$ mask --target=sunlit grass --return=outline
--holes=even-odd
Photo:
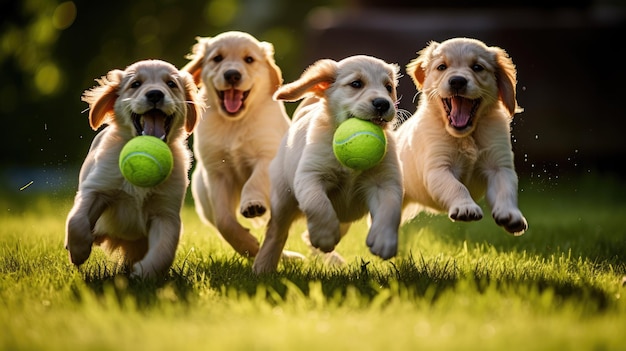
[[[386,262],[371,255],[365,246],[366,221],[356,223],[337,248],[347,263],[336,267],[313,257],[304,262],[281,262],[278,273],[256,278],[251,272],[251,262],[234,254],[232,249],[198,219],[189,201],[182,212],[185,231],[173,266],[164,281],[130,281],[123,270],[96,248],[80,271],[69,264],[63,245],[65,217],[73,199],[66,196],[29,196],[22,194],[0,197],[0,350],[129,350],[142,349],[165,350],[237,349],[274,350],[347,350],[414,349],[461,350],[617,350],[626,348],[626,306],[622,280],[625,274],[626,235],[621,218],[626,209],[624,186],[615,181],[582,179],[574,183],[540,191],[526,184],[519,201],[531,227],[523,237],[512,237],[495,225],[489,216],[477,223],[452,223],[444,216],[421,215],[401,228],[400,255]],[[298,234],[306,228],[303,221],[295,223],[287,248],[308,254]],[[264,225],[250,223],[253,232],[261,238]]]

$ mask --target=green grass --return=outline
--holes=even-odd
[[[357,222],[337,248],[348,262],[342,266],[325,265],[318,257],[302,262],[282,262],[277,273],[262,277],[253,276],[250,261],[239,257],[209,228],[200,223],[189,200],[183,211],[185,231],[174,264],[167,277],[160,281],[127,280],[125,273],[97,248],[80,271],[69,264],[63,245],[65,217],[72,203],[71,197],[60,195],[29,195],[27,191],[0,196],[0,350],[8,350],[322,350],[413,350],[626,350],[626,291],[622,281],[626,271],[626,228],[624,224],[626,187],[618,179],[585,177],[565,182],[522,182],[519,203],[530,224],[530,230],[522,237],[512,237],[494,224],[490,217],[474,223],[452,223],[444,216],[421,215],[401,228],[400,255],[386,262],[371,255],[365,246],[366,222]],[[308,252],[299,237],[305,222],[299,221],[292,230],[287,249]],[[252,230],[261,237],[262,226]]]

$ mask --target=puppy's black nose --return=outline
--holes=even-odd
[[[466,78],[459,76],[454,76],[450,78],[448,82],[450,86],[453,90],[457,91],[461,90],[465,88],[468,82]]]
[[[388,100],[383,98],[375,98],[372,102],[373,105],[376,111],[380,114],[384,113],[388,111],[390,107],[390,104]]]
[[[227,70],[224,74],[224,78],[227,82],[231,84],[235,84],[240,81],[241,77],[241,73],[239,71],[232,69],[231,70]]]
[[[164,98],[164,94],[162,91],[158,90],[149,90],[145,95],[148,100],[149,101],[154,104],[156,104]]]

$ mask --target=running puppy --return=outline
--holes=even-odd
[[[283,135],[290,125],[283,103],[272,99],[272,95],[282,83],[282,74],[274,59],[274,49],[271,43],[259,41],[248,33],[231,31],[212,37],[197,38],[198,42],[193,47],[189,63],[182,69],[193,74],[196,84],[201,85],[200,96],[207,106],[194,133],[194,153],[196,164],[192,177],[191,185],[196,211],[203,221],[216,227],[220,234],[237,252],[245,257],[255,257],[259,249],[259,240],[238,222],[237,213],[249,218],[261,216],[269,209],[269,192],[270,182],[268,174],[269,163],[275,155]]]
[[[188,184],[188,172],[190,165],[190,153],[187,147],[186,137],[194,130],[200,107],[195,101],[197,89],[190,74],[177,70],[172,64],[157,60],[147,60],[134,63],[123,70],[113,70],[97,81],[99,85],[84,92],[82,100],[89,104],[89,123],[94,130],[107,125],[94,139],[80,172],[78,189],[73,207],[67,217],[65,245],[72,263],[78,266],[87,260],[94,244],[99,245],[111,252],[120,249],[123,260],[132,267],[132,277],[153,277],[166,273],[173,261],[181,233],[180,212]],[[173,169],[170,177],[159,185],[149,188],[135,186],[125,180],[117,166],[121,149],[133,137],[144,134],[159,137],[167,143],[174,157]]]
[[[401,162],[405,192],[404,207],[404,218],[408,219],[423,207],[439,212],[447,212],[451,220],[469,221],[480,220],[483,216],[482,209],[475,201],[485,196],[495,222],[513,235],[521,235],[529,227],[517,204],[518,178],[514,168],[514,158],[511,145],[510,124],[514,114],[522,111],[516,100],[516,69],[511,59],[503,49],[496,47],[489,47],[479,40],[464,38],[454,38],[441,43],[433,42],[419,52],[419,56],[407,65],[407,70],[421,94],[416,114],[397,129],[396,133],[399,157]]]
[[[293,123],[270,166],[271,188],[271,216],[265,239],[253,265],[254,272],[259,274],[276,270],[292,222],[301,214],[306,217],[310,244],[324,252],[332,252],[352,223],[370,212],[372,221],[366,242],[372,253],[386,259],[396,256],[398,231],[401,216],[402,196],[402,183],[400,170],[393,139],[388,137],[388,152],[380,164],[366,171],[355,171],[342,166],[335,157],[332,150],[333,135],[338,125],[349,118],[362,118],[386,127],[396,116],[396,91],[398,66],[386,63],[376,58],[361,55],[347,58],[338,62],[327,59],[318,61],[308,68],[297,81],[283,86],[274,94],[277,100],[296,101],[307,96],[293,116]]]

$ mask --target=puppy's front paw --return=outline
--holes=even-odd
[[[492,214],[494,219],[496,223],[504,228],[508,232],[516,236],[522,235],[528,229],[528,225],[527,221],[522,214],[518,209],[511,209],[507,210],[494,210]]]
[[[266,211],[267,210],[263,203],[259,202],[250,202],[246,204],[242,204],[241,210],[241,214],[245,217],[248,218],[252,218],[262,216]]]
[[[372,253],[384,259],[388,259],[393,257],[397,254],[398,242],[398,235],[397,231],[390,228],[386,228],[382,230],[377,230],[373,225],[367,236],[366,243]]]
[[[68,220],[67,232],[65,246],[69,253],[70,262],[77,266],[83,264],[88,258],[91,252],[94,239],[92,235],[88,220],[85,218],[75,217]]]
[[[476,221],[482,219],[483,215],[482,209],[476,203],[472,202],[468,202],[454,205],[449,209],[448,216],[451,220],[456,221]]]
[[[165,274],[154,269],[151,264],[141,261],[133,264],[131,273],[129,277],[136,279],[149,279],[161,276],[161,275]]]

